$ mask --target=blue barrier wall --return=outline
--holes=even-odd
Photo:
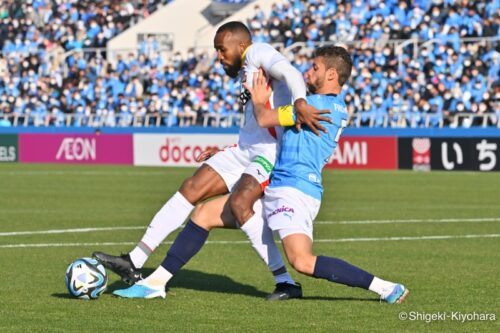
[[[460,137],[464,138],[471,137],[500,137],[500,128],[346,128],[343,134],[349,136],[385,136],[408,137]],[[104,127],[99,129],[100,133],[110,134],[156,133],[189,134],[237,134],[239,129],[235,127],[229,128],[194,127],[153,127],[149,128],[133,127],[118,128],[114,127]],[[92,134],[96,132],[96,128],[84,127],[0,127],[0,134],[42,133],[63,133],[86,134]]]

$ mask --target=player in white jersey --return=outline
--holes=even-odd
[[[332,153],[347,122],[347,113],[344,101],[339,96],[343,85],[351,74],[352,62],[346,50],[340,47],[322,47],[317,49],[313,64],[306,74],[310,91],[317,94],[307,97],[310,103],[319,107],[327,107],[331,109],[331,123],[325,125],[330,131],[318,137],[305,130],[300,132],[290,128],[286,128],[281,144],[280,151],[270,184],[266,189],[264,198],[255,204],[255,220],[259,220],[265,231],[269,227],[277,232],[282,240],[284,250],[290,263],[298,272],[311,276],[350,286],[363,288],[375,292],[385,301],[392,304],[403,302],[409,291],[402,285],[383,280],[338,258],[323,256],[315,256],[312,251],[312,223],[318,212],[323,190],[321,183],[321,170]],[[175,250],[169,253],[157,270],[142,282],[127,289],[114,291],[117,296],[132,298],[147,298],[164,297],[164,287],[173,274],[197,252],[200,240],[193,229],[194,236],[187,237],[185,245],[190,248],[196,248],[196,251],[183,251],[175,241],[172,246]],[[281,107],[281,113],[271,110],[266,110],[264,105],[268,98],[265,79],[260,75],[253,80],[253,86],[247,86],[252,93],[254,112],[259,124],[265,126],[273,126],[284,123],[279,118],[285,112],[289,119],[289,125],[293,124],[293,107]],[[192,217],[193,224],[204,230],[209,226],[224,225],[231,222],[225,219],[230,218],[226,213],[228,196],[223,196],[197,208]],[[175,264],[178,260],[171,255],[175,252],[182,260],[182,265]]]
[[[227,148],[207,160],[194,174],[184,182],[179,190],[161,209],[155,216],[138,245],[130,253],[120,256],[114,256],[99,252],[92,254],[108,268],[120,275],[125,282],[134,283],[141,279],[140,270],[149,256],[170,233],[180,227],[187,218],[196,204],[208,198],[232,191],[227,213],[233,216],[247,235],[255,249],[273,273],[279,293],[284,289],[290,298],[301,296],[301,290],[287,272],[280,254],[269,231],[262,231],[262,224],[248,222],[253,214],[253,204],[262,194],[262,188],[267,183],[275,160],[276,150],[276,135],[267,129],[260,128],[255,121],[248,91],[242,87],[240,98],[244,108],[246,123],[240,130],[239,144]],[[252,44],[249,30],[240,22],[229,22],[219,28],[214,39],[214,46],[217,52],[217,56],[227,74],[234,78],[240,75],[242,81],[252,82],[252,74],[262,68],[272,80],[272,86],[275,92],[269,101],[270,106],[284,105],[293,102],[299,113],[300,120],[316,130],[325,130],[318,120],[325,119],[320,112],[308,105],[305,100],[306,90],[302,75],[282,55],[269,45],[260,43]],[[178,237],[182,244],[183,232],[197,228],[189,222]],[[211,151],[202,154],[201,159],[211,155]],[[233,223],[222,227],[234,227]],[[203,230],[196,230],[203,234]]]

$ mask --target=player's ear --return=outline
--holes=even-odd
[[[335,68],[328,68],[326,72],[326,79],[329,81],[337,81],[338,83],[338,74]]]
[[[240,42],[239,45],[239,50],[240,54],[243,54],[247,46],[246,43],[242,42]]]

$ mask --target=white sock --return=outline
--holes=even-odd
[[[369,290],[374,292],[380,295],[380,296],[384,296],[384,295],[388,290],[392,289],[395,284],[395,283],[388,281],[383,280],[375,276],[369,287]]]
[[[168,282],[173,276],[173,275],[162,266],[160,265],[153,273],[143,280],[145,283],[152,287],[157,288],[165,288],[165,287]]]
[[[131,257],[132,262],[136,268],[142,268],[142,267],[148,258],[149,256],[153,251],[149,248],[148,248],[146,244],[145,244],[141,242],[129,253],[130,259]]]
[[[149,256],[161,243],[167,236],[182,225],[192,211],[194,207],[180,192],[176,192],[156,214],[147,229],[140,242],[129,254],[133,263],[136,268],[142,268]]]
[[[270,271],[273,272],[284,267],[285,266],[280,253],[273,238],[272,230],[263,222],[261,206],[256,204],[254,207],[255,214],[240,228],[247,236],[251,242],[253,248],[267,265]],[[285,270],[285,272],[275,276],[276,281],[284,282],[295,283],[289,274]]]

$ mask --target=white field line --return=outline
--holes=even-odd
[[[347,221],[315,221],[314,224],[351,224],[385,224],[408,223],[455,223],[478,222],[495,222],[500,221],[500,217],[496,217],[492,218],[457,218],[435,219],[403,219],[373,220]]]
[[[315,221],[314,224],[354,224],[352,225],[361,224],[385,224],[408,223],[454,223],[477,222],[495,222],[500,221],[500,218],[449,218],[447,219],[418,219],[396,220],[371,220],[349,221]],[[34,235],[39,234],[52,234],[75,233],[81,233],[103,231],[132,230],[138,230],[145,229],[147,226],[118,226],[116,227],[95,227],[85,228],[63,229],[32,231],[6,232],[0,232],[0,237],[4,236]]]
[[[436,235],[407,237],[383,237],[361,238],[350,238],[328,239],[320,239],[314,240],[314,242],[323,243],[354,242],[392,241],[435,240],[463,239],[486,238],[496,238],[500,237],[500,234],[467,234],[465,235]],[[3,248],[40,248],[61,247],[65,247],[110,246],[131,245],[135,245],[135,242],[97,242],[93,243],[45,243],[23,244],[8,244],[0,245],[0,249]],[[207,241],[207,244],[248,244],[249,241],[244,240],[242,241]],[[171,244],[174,242],[168,241],[163,244]]]
[[[8,232],[1,232],[0,237],[5,236],[33,235],[40,234],[52,234],[75,233],[82,233],[100,231],[105,231],[128,230],[132,230],[145,229],[147,226],[133,226],[127,227],[121,226],[123,227],[102,227],[86,228],[64,229],[47,230],[33,231]]]
[[[48,171],[40,170],[22,170],[10,171],[4,172],[0,170],[0,174],[6,174],[12,176],[57,176],[67,175],[72,176],[72,175],[79,176],[165,176],[167,171],[156,171],[152,170],[136,171],[110,171],[102,170],[98,171],[86,170],[57,171],[47,170]]]

